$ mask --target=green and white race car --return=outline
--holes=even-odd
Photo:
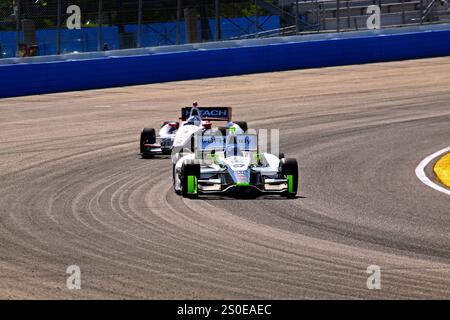
[[[181,157],[173,167],[173,184],[175,192],[183,197],[194,198],[200,195],[232,193],[236,192],[241,193],[275,194],[289,198],[295,198],[298,190],[298,165],[296,159],[286,159],[282,153],[278,156],[264,152],[258,152],[257,135],[244,134],[223,136],[219,135],[204,134],[195,136],[195,152]]]

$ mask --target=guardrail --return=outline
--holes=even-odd
[[[111,52],[106,55],[87,58],[82,55],[64,60],[60,57],[54,61],[48,57],[45,61],[26,58],[17,60],[11,59],[14,64],[0,64],[0,97],[6,97],[114,87],[204,78],[286,70],[366,63],[450,55],[450,25],[437,25],[395,29],[305,36],[284,37],[256,40],[245,40],[215,44],[196,45],[195,47],[171,47],[169,52],[160,47],[160,51],[130,50],[128,56],[118,56]]]

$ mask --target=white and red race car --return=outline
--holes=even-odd
[[[232,107],[198,107],[195,102],[193,107],[188,107],[182,108],[182,114],[178,121],[167,121],[163,123],[157,136],[155,128],[144,128],[141,133],[140,142],[140,152],[143,158],[151,158],[156,155],[162,155],[177,154],[186,150],[193,151],[193,138],[195,134],[202,133],[208,130],[212,129],[212,121],[227,121],[226,127],[220,127],[217,129],[225,131],[232,128],[238,132],[246,132],[248,128],[245,121],[231,122],[232,114]]]

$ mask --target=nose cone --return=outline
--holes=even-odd
[[[232,176],[234,182],[236,186],[249,186],[250,184],[250,171],[248,170],[244,170],[246,171],[236,171]]]
[[[235,185],[249,186],[250,180],[250,159],[245,157],[231,157],[226,159],[226,164],[228,168],[228,171]]]

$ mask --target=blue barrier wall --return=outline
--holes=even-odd
[[[304,42],[282,43],[268,45],[199,50],[120,57],[104,57],[95,59],[11,65],[0,65],[0,97],[8,97],[26,95],[133,85],[172,81],[285,70],[354,64],[450,55],[450,30],[434,30],[434,31],[376,35],[326,40],[319,40]]]

